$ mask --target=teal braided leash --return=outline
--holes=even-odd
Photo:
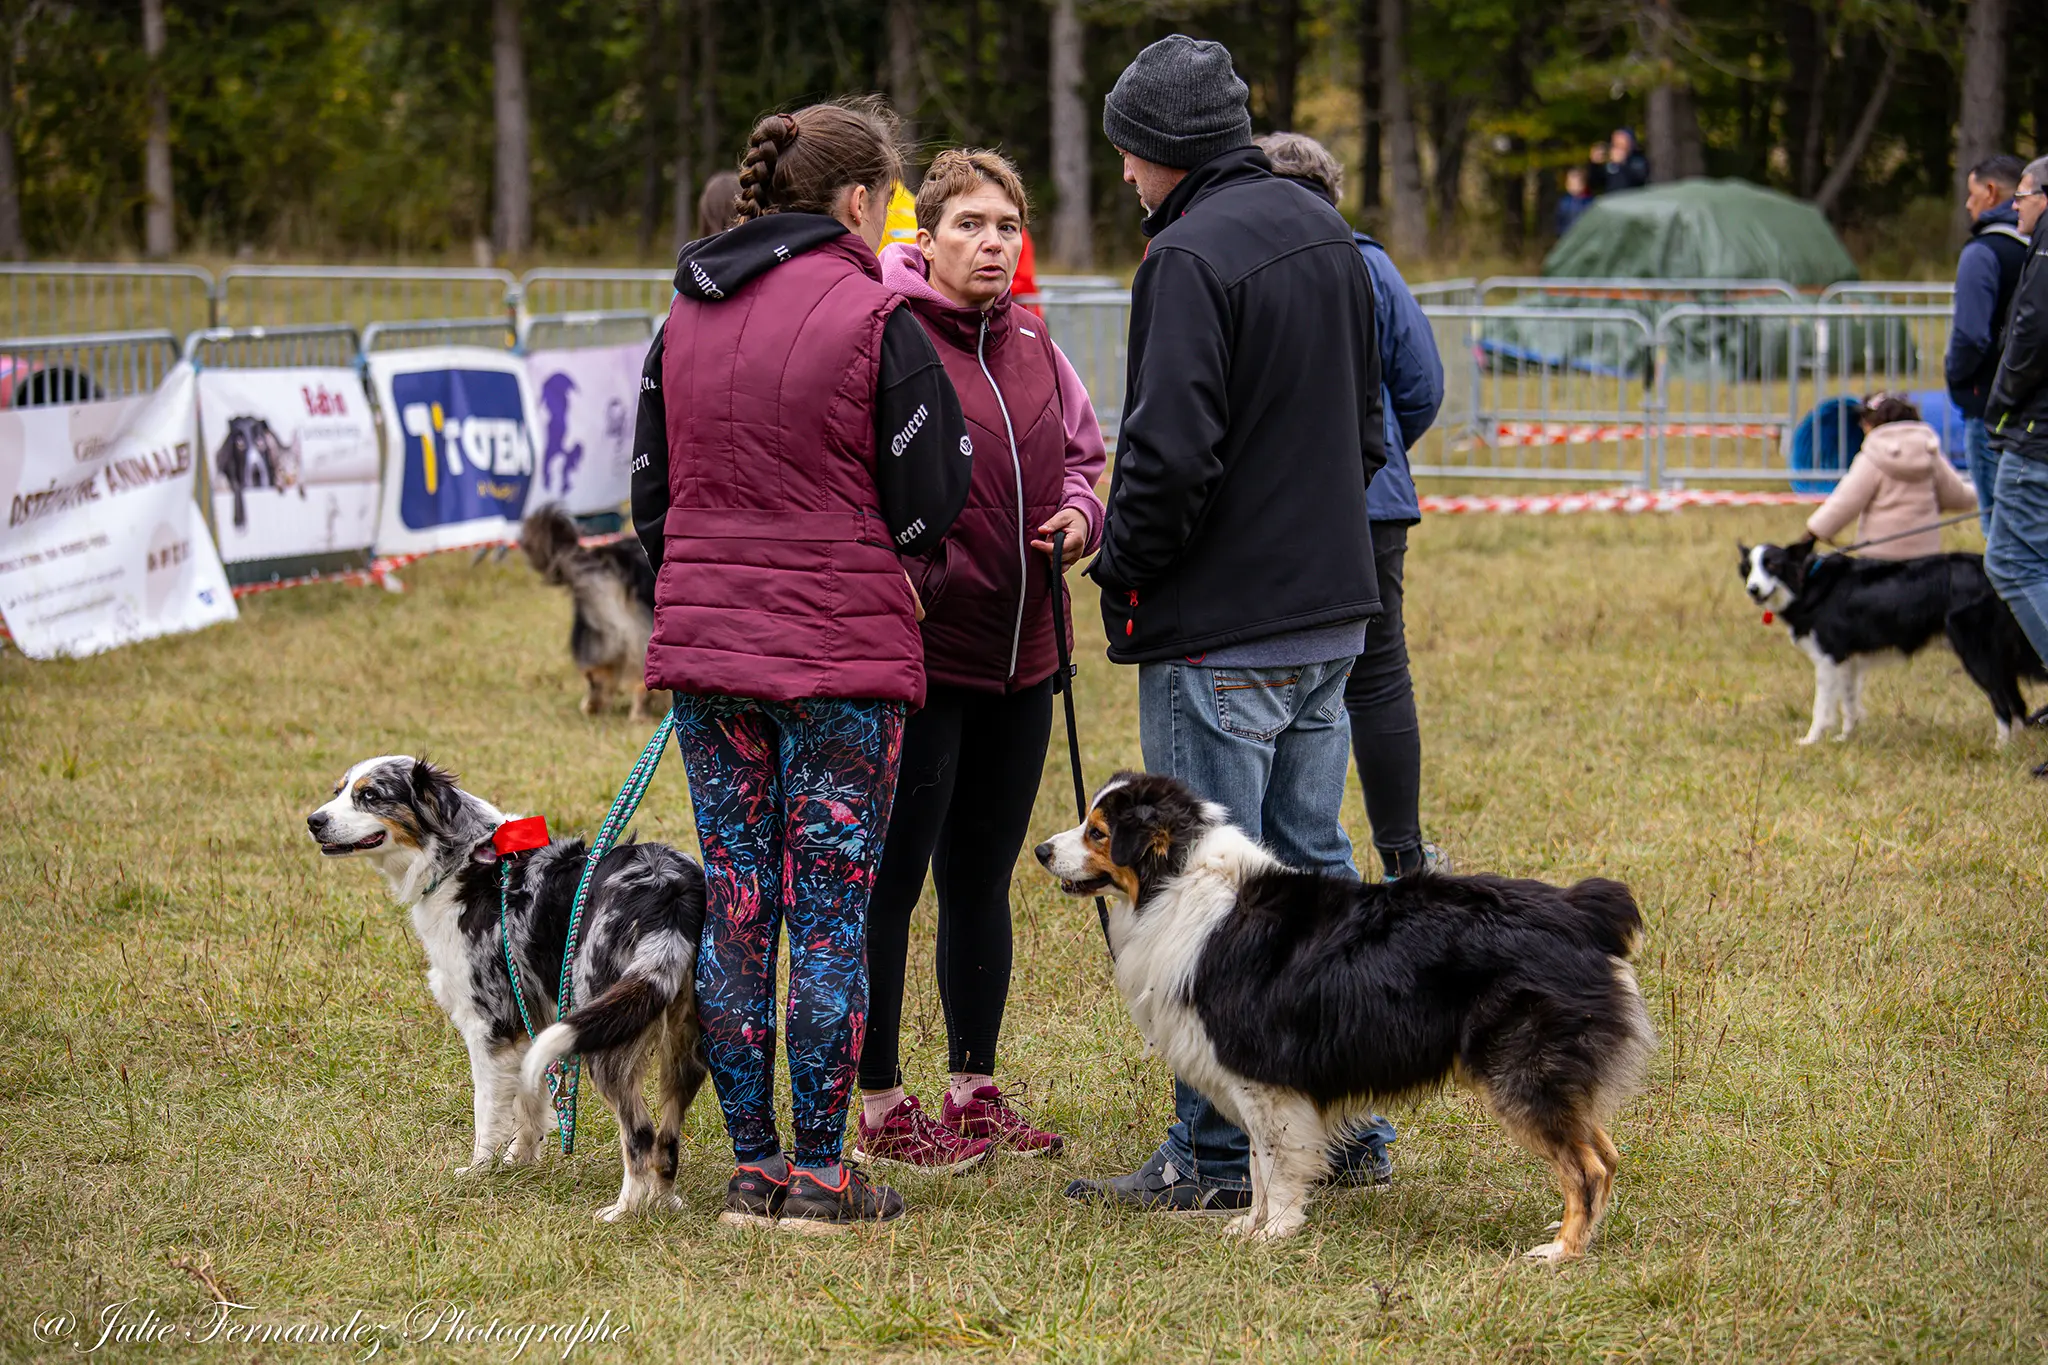
[[[637,811],[674,729],[673,712],[665,714],[634,766],[588,850],[571,911],[564,945],[558,995],[557,1020],[567,1019],[573,1006],[573,970],[582,916],[599,862],[609,853]],[[572,1155],[581,1069],[580,1056],[573,1054],[552,1062],[548,1072],[563,1154]],[[512,981],[529,1034],[533,1034],[515,968]],[[504,930],[501,897],[501,935],[510,967],[510,946]],[[501,889],[507,875],[501,872]]]

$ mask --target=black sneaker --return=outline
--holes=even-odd
[[[789,1192],[789,1181],[778,1181],[756,1166],[740,1164],[729,1181],[725,1209],[718,1218],[722,1224],[739,1227],[772,1227],[776,1225]]]
[[[1076,1179],[1066,1187],[1065,1196],[1077,1200],[1117,1205],[1145,1211],[1193,1215],[1216,1215],[1240,1212],[1250,1207],[1251,1195],[1248,1188],[1199,1183],[1195,1178],[1179,1171],[1162,1146],[1136,1173],[1105,1179]]]
[[[852,1164],[841,1162],[841,1182],[836,1188],[825,1185],[814,1173],[793,1167],[788,1197],[782,1204],[779,1228],[808,1235],[832,1235],[845,1232],[856,1225],[888,1222],[902,1216],[906,1209],[902,1197],[887,1186],[870,1183]]]
[[[1390,1189],[1393,1179],[1393,1166],[1391,1155],[1382,1144],[1351,1143],[1333,1152],[1331,1169],[1319,1184],[1326,1188],[1361,1188],[1375,1190]]]

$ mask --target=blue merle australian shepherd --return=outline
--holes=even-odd
[[[1038,846],[1036,856],[1070,895],[1109,894],[1116,984],[1149,1047],[1249,1134],[1252,1204],[1229,1228],[1258,1240],[1285,1238],[1303,1227],[1308,1197],[1328,1172],[1332,1148],[1378,1103],[1431,1091],[1455,1078],[1471,1089],[1513,1136],[1552,1166],[1567,1206],[1558,1236],[1527,1254],[1551,1263],[1582,1256],[1607,1206],[1620,1157],[1606,1126],[1641,1080],[1656,1040],[1627,959],[1638,944],[1642,917],[1626,886],[1598,878],[1563,889],[1532,880],[1426,874],[1384,884],[1290,869],[1229,822],[1225,811],[1169,777],[1124,773],[1100,789],[1083,824]]]
[[[460,787],[452,773],[413,757],[385,756],[351,766],[306,824],[324,856],[366,858],[383,877],[393,899],[406,907],[428,957],[428,987],[467,1045],[474,1091],[475,1137],[467,1173],[538,1160],[553,1116],[542,1077],[552,1060],[581,1053],[596,1089],[618,1119],[624,1171],[620,1197],[597,1214],[608,1222],[638,1209],[680,1207],[673,1190],[683,1116],[706,1076],[693,984],[696,951],[704,914],[704,877],[696,863],[663,844],[625,842],[602,859],[582,920],[573,977],[575,1007],[566,1022],[556,1022],[556,999],[568,919],[585,859],[584,841],[559,839],[514,859],[504,917],[528,1012],[541,1032],[529,1041],[514,994],[500,935],[499,857],[492,836],[508,816]],[[642,1094],[643,1075],[651,1068],[658,1082],[659,1126],[651,1119]]]

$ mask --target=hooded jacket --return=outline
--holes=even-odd
[[[881,281],[880,263],[861,239],[821,214],[766,215],[682,249],[670,313],[644,368],[632,493],[636,528],[657,571],[654,626],[645,669],[649,688],[780,701],[839,698],[923,703],[926,684],[913,590],[896,556],[931,552],[966,498],[973,446],[932,341]]]
[[[1870,430],[1841,483],[1807,522],[1807,530],[1818,539],[1832,540],[1858,518],[1857,540],[1882,539],[1939,521],[1944,514],[1977,507],[1975,489],[1957,473],[1942,454],[1934,428],[1922,422],[1892,422]],[[1930,529],[1860,551],[1871,558],[1904,559],[1942,553],[1940,530]]]
[[[1371,521],[1413,524],[1420,520],[1419,502],[1407,454],[1424,437],[1438,416],[1445,396],[1444,372],[1431,324],[1383,246],[1366,234],[1353,234],[1372,280],[1385,414],[1384,423],[1385,464],[1373,477],[1368,489],[1368,508]]]
[[[922,627],[927,675],[933,683],[999,692],[1035,686],[1056,671],[1047,557],[1029,547],[1041,525],[1064,506],[1083,514],[1089,550],[1099,541],[1103,509],[1092,488],[1106,464],[1106,451],[1087,391],[1041,321],[1004,294],[986,311],[953,303],[929,283],[924,255],[914,246],[896,244],[882,251],[883,282],[900,293],[932,338],[959,399],[977,454],[967,500],[938,554],[908,563],[927,607]]]
[[[2048,242],[2036,242],[2017,287],[2006,327],[2002,358],[1985,407],[1984,420],[1993,447],[2040,461],[2048,461]]]
[[[1970,239],[1963,247],[1958,260],[1951,331],[1944,364],[1946,385],[1951,399],[1966,417],[1981,419],[2002,352],[2002,341],[2016,287],[2029,253],[2028,238],[2019,231],[2016,206],[2011,199],[1985,212],[1972,226]]]
[[[1386,457],[1372,282],[1348,224],[1330,204],[1299,185],[1275,176],[1264,154],[1248,146],[1217,156],[1187,174],[1145,223],[1151,246],[1133,281],[1126,400],[1100,552],[1088,572],[1100,586],[1110,657],[1117,662],[1162,661],[1282,634],[1362,621],[1380,612],[1366,488]]]

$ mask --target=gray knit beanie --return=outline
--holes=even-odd
[[[1230,53],[1221,43],[1174,34],[1147,46],[1123,72],[1104,102],[1103,131],[1113,146],[1149,162],[1178,169],[1191,169],[1226,151],[1252,145],[1251,124],[1247,105],[1248,87],[1234,72]]]

